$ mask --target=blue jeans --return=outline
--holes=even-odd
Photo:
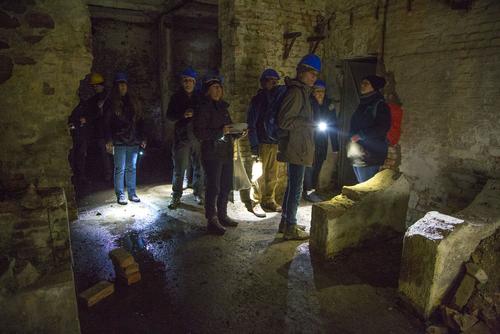
[[[136,166],[138,154],[138,146],[114,146],[114,187],[117,197],[124,195],[124,176],[126,182],[127,190],[129,198],[134,195],[136,195]]]
[[[381,166],[356,167],[354,165],[353,168],[355,174],[359,184],[366,181],[370,179],[376,174],[377,174]]]
[[[288,225],[293,225],[297,224],[297,220],[296,216],[303,188],[304,176],[306,167],[302,165],[298,165],[290,163],[287,164],[288,176],[287,186],[283,200],[282,209],[282,218],[286,223]]]

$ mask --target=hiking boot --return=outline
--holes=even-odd
[[[267,203],[261,203],[261,206],[264,211],[269,212],[282,212],[282,207],[275,202],[271,202]]]
[[[220,223],[217,217],[214,217],[208,220],[207,229],[209,233],[217,235],[224,235],[226,231],[226,230]]]
[[[322,202],[323,200],[315,193],[307,194],[307,192],[303,192],[302,197],[305,201],[309,202],[314,203]]]
[[[121,195],[117,196],[117,203],[121,205],[127,205],[128,203],[126,199],[125,195]]]
[[[304,231],[296,225],[288,225],[286,228],[283,236],[284,240],[305,240],[309,239],[309,233],[308,233]]]
[[[257,202],[253,201],[248,201],[244,202],[246,208],[249,212],[253,213],[256,217],[260,218],[264,218],[266,217],[266,213],[262,211],[259,210],[259,211],[256,210]]]
[[[218,218],[218,219],[221,224],[222,225],[226,227],[236,227],[238,224],[238,222],[237,222],[226,215],[227,216],[221,217]]]
[[[139,197],[135,194],[131,196],[129,196],[129,200],[133,202],[138,203],[141,201]]]
[[[181,203],[180,198],[174,197],[173,197],[169,205],[168,206],[169,209],[174,210],[178,208],[179,207]]]
[[[282,220],[281,222],[280,220],[279,226],[278,233],[284,233],[286,228],[286,222]],[[295,226],[301,230],[304,231],[306,230],[306,226],[304,225],[296,224]]]

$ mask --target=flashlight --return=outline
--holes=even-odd
[[[144,155],[145,151],[142,147],[141,147],[138,152],[139,155],[142,156]]]
[[[321,131],[326,131],[328,126],[327,127],[327,123],[325,122],[319,122],[318,125],[318,129]]]

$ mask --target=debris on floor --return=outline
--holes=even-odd
[[[129,286],[140,281],[141,280],[141,276],[138,263],[135,260],[132,255],[123,248],[118,248],[111,251],[109,255],[114,265],[115,269],[116,277],[116,281],[124,285]]]
[[[112,294],[113,294],[114,290],[114,284],[108,281],[100,281],[100,282],[91,287],[79,294],[80,299],[84,302],[87,307],[91,307]]]

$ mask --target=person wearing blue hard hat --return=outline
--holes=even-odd
[[[318,188],[318,180],[324,161],[326,160],[328,147],[330,142],[333,154],[333,163],[335,166],[339,149],[338,134],[338,127],[336,111],[332,101],[326,97],[326,83],[322,80],[317,80],[314,85],[311,100],[315,125],[314,137],[315,147],[314,159],[312,167],[307,167],[305,173],[302,197],[307,201],[313,202],[317,202],[322,200],[314,193],[308,195],[308,191]]]
[[[278,184],[279,172],[280,167],[283,168],[283,163],[277,161],[276,157],[278,149],[276,141],[267,134],[265,121],[266,115],[274,90],[280,78],[276,70],[269,68],[263,71],[260,77],[260,88],[255,96],[251,99],[247,115],[249,141],[253,157],[262,161],[262,174],[257,181],[259,186],[256,194],[260,201],[261,206],[265,211],[274,212],[281,212],[282,208],[276,201],[276,189]],[[247,209],[258,217],[265,217],[265,213],[255,211],[257,203],[250,198],[250,189],[245,189],[240,191],[240,197]],[[245,168],[250,179],[252,178],[252,170],[253,160],[247,160],[245,163]]]
[[[141,202],[136,193],[136,167],[139,150],[139,147],[146,148],[146,137],[144,131],[144,117],[142,108],[129,87],[127,74],[123,72],[118,72],[115,76],[114,84],[109,101],[106,107],[106,132],[107,143],[106,145],[108,152],[113,152],[114,156],[114,187],[117,198],[117,202],[122,205],[127,204],[124,190],[126,181],[128,199],[133,202]]]
[[[197,74],[190,66],[181,72],[181,88],[173,94],[170,100],[166,115],[169,120],[175,122],[174,141],[172,148],[172,158],[174,167],[173,171],[172,186],[172,198],[168,209],[175,209],[180,205],[183,192],[183,186],[184,176],[191,162],[193,173],[193,193],[196,201],[199,205],[203,204],[203,174],[200,155],[200,144],[193,131],[193,115],[200,98],[198,94],[195,90]]]
[[[206,180],[205,191],[205,216],[207,220],[208,232],[218,235],[223,235],[226,231],[225,227],[234,227],[239,224],[227,215],[229,196],[233,186],[233,157],[234,151],[232,128],[232,120],[228,110],[229,104],[223,100],[223,92],[222,78],[214,74],[205,78],[203,82],[203,89],[204,93],[195,111],[193,121],[194,133],[201,142],[201,158]]]
[[[304,227],[297,224],[297,211],[302,192],[305,168],[313,165],[314,155],[314,119],[310,97],[313,86],[316,81],[321,70],[321,60],[316,54],[308,54],[301,59],[296,68],[296,77],[287,82],[287,89],[280,106],[277,119],[280,130],[277,159],[287,163],[288,181],[282,206],[283,212],[279,227],[279,232],[284,232],[284,240],[303,240],[309,238],[309,234],[304,231]]]

